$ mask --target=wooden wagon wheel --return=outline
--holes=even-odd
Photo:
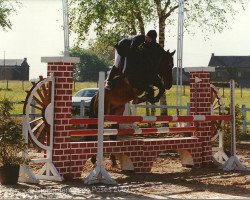
[[[55,167],[52,160],[53,152],[53,135],[54,113],[54,96],[55,80],[53,75],[44,79],[41,75],[38,82],[32,82],[33,86],[27,93],[26,99],[24,103],[23,114],[24,114],[23,121],[24,119],[23,127],[25,138],[29,137],[29,141],[34,144],[38,147],[38,152],[47,152],[41,158],[31,159],[32,162],[37,163],[43,163],[42,169],[41,167],[34,177],[34,175],[32,171],[28,168],[22,169],[21,174],[25,177],[24,180],[28,179],[34,182],[38,180],[35,178],[49,180],[62,181],[63,179]],[[34,108],[37,114],[34,116],[32,111]],[[27,154],[24,156],[28,158]]]
[[[224,104],[222,100],[222,97],[219,92],[218,88],[212,84],[210,85],[211,89],[211,114],[214,115],[220,115],[224,114]],[[211,129],[212,133],[212,137],[216,136],[217,132],[217,130],[221,129],[222,124],[223,126],[223,121],[221,120],[216,121],[211,122],[212,124]]]
[[[212,137],[211,139],[213,146],[212,150],[213,154],[214,163],[218,165],[224,164],[228,157],[225,153],[223,147],[223,133],[222,128],[224,124],[224,121],[222,120],[217,120],[219,121],[215,121],[211,122],[211,127]],[[222,100],[222,96],[219,94],[219,90],[213,85],[211,83],[211,110],[213,115],[223,115],[225,110],[224,108],[224,104]]]
[[[54,83],[54,77],[49,77],[45,79],[40,75],[38,82],[32,82],[33,87],[27,93],[26,99],[24,103],[23,112],[25,116],[26,123],[27,129],[29,132],[29,137],[31,142],[44,150],[48,150],[51,146],[51,134],[53,134],[53,127],[54,105],[53,106],[54,99],[54,95],[53,91]],[[36,116],[31,112],[35,110]]]

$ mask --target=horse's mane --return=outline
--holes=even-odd
[[[152,55],[156,55],[160,56],[158,55],[163,55],[168,53],[168,51],[165,51],[165,50],[160,44],[156,43],[152,44],[144,44],[145,53],[147,54],[148,52],[152,57]]]

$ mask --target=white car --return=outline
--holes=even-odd
[[[84,110],[84,115],[88,115],[89,111],[90,104],[91,100],[96,93],[98,92],[98,88],[85,88],[80,90],[73,96],[72,97],[72,106],[73,114],[80,114],[80,116],[82,112],[80,112],[81,104],[82,102]]]

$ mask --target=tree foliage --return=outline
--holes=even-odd
[[[114,61],[114,57],[115,51],[114,47],[109,46],[105,45],[108,43],[103,42],[101,38],[97,40],[91,40],[89,43],[89,47],[88,49],[95,53],[98,57],[108,65],[113,65]]]
[[[0,25],[4,30],[9,29],[11,29],[12,25],[12,24],[9,18],[10,14],[15,11],[15,10],[13,6],[13,4],[14,2],[17,3],[17,1],[15,1],[10,2],[9,0],[0,0]]]
[[[145,28],[150,24],[154,24],[154,26],[158,26],[159,44],[164,47],[167,30],[176,29],[178,21],[178,16],[179,0],[93,0],[71,0],[70,19],[70,29],[77,34],[77,46],[84,42],[88,37],[94,33],[96,34],[96,42],[101,43],[105,51],[109,46],[113,46],[121,37],[138,34],[138,33],[145,34]],[[224,28],[229,27],[229,20],[231,22],[237,12],[236,7],[243,4],[242,0],[183,0],[185,4],[185,19],[184,26],[185,30],[193,34],[198,28],[203,31],[205,36],[212,32],[222,32]],[[163,96],[160,101],[160,105],[166,105],[165,97]],[[166,115],[166,109],[162,109],[160,114]]]
[[[144,16],[148,16],[151,11],[145,2],[147,1],[127,0],[101,0],[97,1],[93,0],[71,0],[72,8],[70,12],[70,24],[71,28],[78,36],[78,44],[82,42],[89,35],[90,31],[94,31],[97,37],[102,39],[108,41],[109,44],[115,44],[120,37],[130,35],[136,34],[141,26],[140,32],[144,32],[144,25],[145,19],[141,19],[140,22],[137,20]]]
[[[98,81],[99,76],[98,78],[99,71],[105,71],[105,72],[109,70],[108,65],[107,63],[90,50],[87,50],[79,48],[73,48],[71,52],[71,56],[81,57],[80,58],[80,63],[76,65],[75,69],[74,70],[74,80],[77,81],[81,82],[90,81]]]
[[[78,44],[84,41],[91,32],[91,31],[95,32],[97,39],[101,39],[103,43],[111,46],[117,42],[119,38],[129,35],[133,35],[139,33],[145,33],[145,27],[151,24],[158,25],[159,31],[159,42],[163,47],[165,42],[166,25],[168,29],[174,28],[169,25],[176,25],[177,21],[178,1],[176,0],[98,0],[71,0],[71,10],[70,14],[71,30],[78,35]],[[241,0],[185,0],[185,28],[187,31],[194,32],[197,27],[206,33],[211,32],[222,32],[224,28],[228,27],[231,20],[237,12],[235,6],[243,4]]]

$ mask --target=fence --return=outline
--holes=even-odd
[[[247,108],[245,104],[243,104],[242,107],[243,122],[243,133],[246,134],[248,133],[248,127],[246,126],[250,125],[250,122],[247,121],[247,111],[250,111],[250,108]]]
[[[72,108],[76,109],[76,111],[79,107],[79,114],[78,111],[75,115],[75,117],[79,117],[81,118],[85,117],[87,113],[86,112],[86,106],[90,104],[88,102],[88,104],[84,102],[86,101],[82,100],[79,102],[73,102],[72,100]]]
[[[187,106],[175,106],[159,105],[153,105],[133,104],[129,107],[131,107],[131,111],[132,115],[137,115],[137,108],[154,108],[169,109],[178,110],[176,109],[181,110],[186,110],[186,114],[189,115],[190,115],[190,103],[187,103]]]
[[[36,113],[36,112],[34,107],[32,107],[31,110],[30,118],[33,119],[35,119],[35,117],[39,117],[43,115]],[[12,117],[21,117],[24,115],[22,114],[11,114]],[[18,101],[16,102],[11,102],[11,103],[19,105],[17,104],[24,104],[24,102],[22,101]],[[36,105],[36,102],[33,100],[32,104],[35,105]]]
[[[186,114],[189,115],[190,113],[190,103],[187,103],[187,106],[166,106],[150,105],[136,104],[132,104],[127,108],[132,110],[131,111],[132,115],[137,115],[137,109],[140,108],[158,108],[173,109],[178,110],[176,109],[181,109],[186,110]],[[243,104],[241,108],[242,110],[243,120],[242,124],[243,128],[243,133],[246,134],[248,133],[248,125],[250,125],[250,122],[247,121],[247,112],[250,111],[250,108],[247,108],[245,104]],[[86,117],[85,114],[85,103],[83,100],[80,102],[72,102],[72,106],[79,106],[80,110],[80,111],[79,115],[74,116],[76,117],[80,117],[81,118]],[[32,107],[31,110],[31,118],[33,118],[41,116],[41,114],[37,114],[35,111],[35,108]],[[22,114],[11,114],[11,116],[16,117],[21,117],[24,115]],[[18,101],[20,102],[13,102],[11,103],[17,104],[21,104],[25,103],[22,101]],[[35,105],[36,103],[37,102],[32,103]]]

